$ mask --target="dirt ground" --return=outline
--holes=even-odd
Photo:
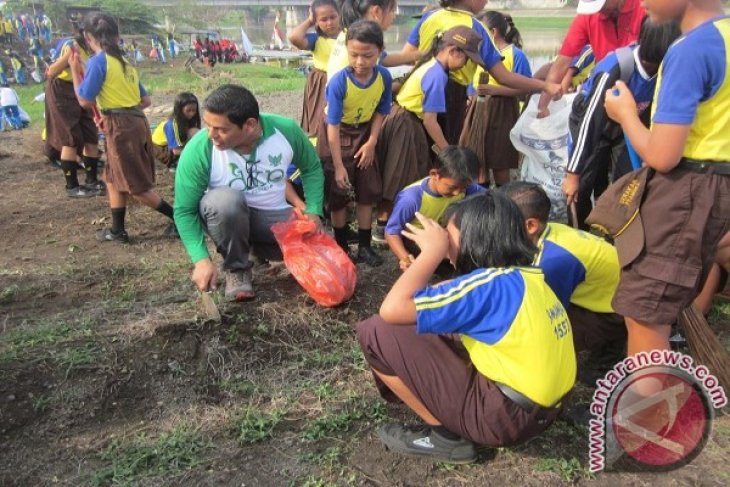
[[[377,270],[359,266],[359,283],[355,298],[337,309],[318,308],[287,273],[258,266],[255,270],[256,299],[248,304],[220,305],[224,317],[220,325],[206,320],[189,276],[191,265],[180,242],[161,237],[167,223],[161,215],[135,204],[127,211],[131,245],[101,244],[94,239],[94,231],[110,221],[105,197],[79,201],[65,198],[61,173],[45,163],[36,130],[0,134],[0,401],[0,485],[160,485],[211,486],[352,485],[373,486],[472,485],[714,485],[729,485],[730,421],[726,415],[715,420],[713,435],[703,453],[693,463],[671,473],[604,473],[594,476],[587,471],[587,432],[559,420],[543,435],[520,447],[483,450],[478,464],[458,467],[399,457],[386,451],[374,436],[375,426],[387,420],[415,420],[404,408],[385,404],[378,398],[353,333],[353,324],[374,312],[398,273],[393,257]],[[262,109],[297,116],[300,108],[300,93],[281,93],[261,98]],[[158,190],[171,200],[173,175],[159,167]],[[726,313],[713,318],[726,344],[730,339]]]

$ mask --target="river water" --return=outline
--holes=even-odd
[[[534,71],[550,59],[557,53],[565,33],[565,29],[525,29],[521,31],[524,44],[523,49],[528,57]],[[411,29],[411,25],[392,25],[385,34],[386,48],[391,51],[398,50],[406,41]],[[247,27],[246,33],[254,45],[261,46],[271,43],[273,24],[269,26],[256,25]],[[228,36],[240,43],[240,34],[237,30],[223,30],[223,36]]]

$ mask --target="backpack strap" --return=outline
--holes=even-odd
[[[615,50],[615,54],[617,58],[620,76],[620,80],[626,83],[630,80],[635,70],[635,60],[633,50],[631,47],[627,46],[626,47],[622,47]]]

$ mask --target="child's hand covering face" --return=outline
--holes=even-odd
[[[447,231],[435,221],[424,216],[420,212],[416,212],[416,216],[423,227],[419,228],[409,223],[406,224],[407,230],[402,230],[402,235],[416,243],[421,251],[419,258],[423,256],[434,257],[440,260],[444,259],[447,255],[449,248],[449,237]]]

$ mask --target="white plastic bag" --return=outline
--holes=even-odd
[[[541,119],[537,118],[537,106],[540,94],[532,96],[527,107],[511,131],[510,138],[515,148],[524,155],[521,170],[521,180],[537,183],[543,187],[551,200],[550,221],[567,222],[567,210],[566,199],[561,187],[568,160],[568,145],[569,135],[568,120],[575,95],[565,95],[560,100],[550,102],[548,108],[550,115]]]

